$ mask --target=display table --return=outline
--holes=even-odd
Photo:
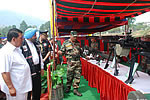
[[[114,68],[107,67],[109,68],[105,69],[104,70],[105,63],[102,63],[100,66],[96,64],[96,61],[92,60],[88,60],[88,61],[83,58],[81,58],[82,68],[82,74],[87,81],[88,81],[88,85],[91,87],[97,88],[98,93],[100,93],[100,100],[127,100],[127,97],[129,92],[139,90],[144,93],[150,93],[150,86],[149,88],[150,82],[150,76],[147,75],[147,74],[140,72],[138,72],[140,76],[141,77],[137,77],[136,73],[134,76],[134,80],[132,84],[130,85],[125,84],[124,81],[128,78],[125,75],[128,71],[129,68],[128,67],[121,64],[118,65],[121,66],[117,69],[119,69],[119,74],[118,76],[114,76]],[[111,65],[111,62],[110,63]]]

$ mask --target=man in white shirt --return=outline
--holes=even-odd
[[[29,65],[25,59],[20,48],[21,45],[23,40],[22,33],[23,32],[18,29],[15,28],[11,29],[10,29],[7,35],[8,43],[7,41],[6,45],[1,48],[0,53],[0,63],[1,61],[0,74],[1,72],[0,79],[1,89],[6,95],[7,100],[27,100],[27,96],[28,92],[32,90],[32,87],[31,74]]]
[[[43,64],[40,48],[40,46],[36,40],[36,35],[37,29],[33,28],[29,28],[25,31],[24,36],[25,40],[23,42],[21,47],[22,51],[22,52],[28,63],[30,67],[32,79],[32,87],[33,85],[32,92],[32,100],[40,100],[41,90],[41,73],[44,74],[44,62]],[[31,93],[29,93],[28,98],[28,100],[31,100]]]

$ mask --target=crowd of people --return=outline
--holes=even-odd
[[[47,38],[49,36],[47,35],[48,31],[42,32],[40,30],[40,36],[38,40],[36,35],[38,30],[35,28],[28,28],[24,33],[20,30],[16,28],[12,28],[14,29],[10,29],[7,35],[7,42],[6,44],[2,44],[2,39],[0,39],[0,48],[1,46],[0,53],[1,66],[0,69],[0,91],[1,89],[0,97],[2,94],[1,100],[4,96],[4,92],[7,99],[8,100],[40,100],[41,90],[41,75],[45,74],[44,73],[44,70],[46,70],[46,64],[48,64],[50,59],[52,48]]]
[[[52,58],[54,51],[55,51],[55,59],[56,63],[59,63],[58,59],[57,59],[59,55],[65,56],[67,59],[67,80],[65,92],[67,93],[71,92],[70,91],[72,85],[74,89],[73,91],[74,95],[81,96],[83,95],[79,91],[79,87],[81,75],[81,64],[80,57],[84,57],[88,59],[89,58],[85,55],[84,55],[79,42],[77,39],[77,35],[78,36],[76,31],[71,31],[70,34],[70,38],[64,41],[59,51],[56,48],[58,48],[56,41],[52,41],[54,39],[48,40],[48,31],[40,31],[38,32],[39,34],[39,38],[37,38],[37,32],[38,30],[35,28],[28,28],[24,33],[20,30],[16,28],[12,28],[14,29],[10,29],[7,35],[7,42],[3,43],[2,44],[2,39],[0,39],[0,59],[1,63],[0,72],[0,90],[3,92],[0,92],[0,96],[5,94],[1,94],[5,93],[7,100],[40,100],[41,90],[41,75],[45,74],[44,73],[44,69],[46,72],[47,68],[47,64],[51,61],[49,60],[54,58]],[[92,36],[91,41],[90,48],[95,49],[93,50],[98,50],[98,44],[94,36],[93,38]],[[53,46],[54,44],[56,50],[54,50]]]
[[[14,29],[10,29],[7,35],[7,42],[6,44],[2,44],[2,40],[0,38],[0,56],[1,64],[0,71],[1,75],[0,76],[0,86],[1,94],[5,92],[6,99],[9,100],[40,100],[41,90],[41,75],[45,74],[44,73],[44,70],[47,70],[47,65],[52,58],[52,54],[54,51],[53,46],[55,43],[55,48],[57,48],[56,40],[54,43],[52,39],[49,42],[48,37],[48,31],[39,31],[40,34],[38,40],[36,35],[38,30],[35,28],[28,28],[24,33],[20,30],[16,28],[12,28]],[[59,55],[65,55],[67,59],[67,65],[68,63],[67,72],[67,88],[65,92],[69,94],[72,83],[73,81],[74,94],[78,96],[82,96],[82,95],[78,90],[80,81],[81,73],[81,67],[80,56],[83,56],[82,53],[79,42],[77,40],[77,32],[75,31],[71,31],[70,35],[70,39],[66,40],[63,44],[60,50],[58,51],[55,50],[56,53],[55,58],[57,58],[59,53]]]

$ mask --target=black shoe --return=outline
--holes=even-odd
[[[74,89],[73,93],[74,91],[74,95],[81,96],[83,95],[79,92],[78,93],[78,89]]]
[[[68,86],[65,91],[65,93],[69,93],[70,92],[70,88]]]

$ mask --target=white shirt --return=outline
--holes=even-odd
[[[4,93],[9,94],[9,90],[2,77],[1,73],[5,72],[9,72],[10,74],[11,80],[13,85],[16,90],[16,93],[20,94],[25,93],[32,90],[32,87],[31,74],[29,65],[23,55],[20,48],[19,47],[17,48],[10,43],[8,41],[0,51],[0,81],[1,89]]]
[[[26,41],[30,49],[32,55],[32,59],[34,64],[35,65],[39,64],[39,58],[36,48],[32,42],[26,39]],[[44,64],[42,60],[43,59],[41,55],[41,54],[40,52],[41,62],[41,68],[42,70],[44,68]]]

